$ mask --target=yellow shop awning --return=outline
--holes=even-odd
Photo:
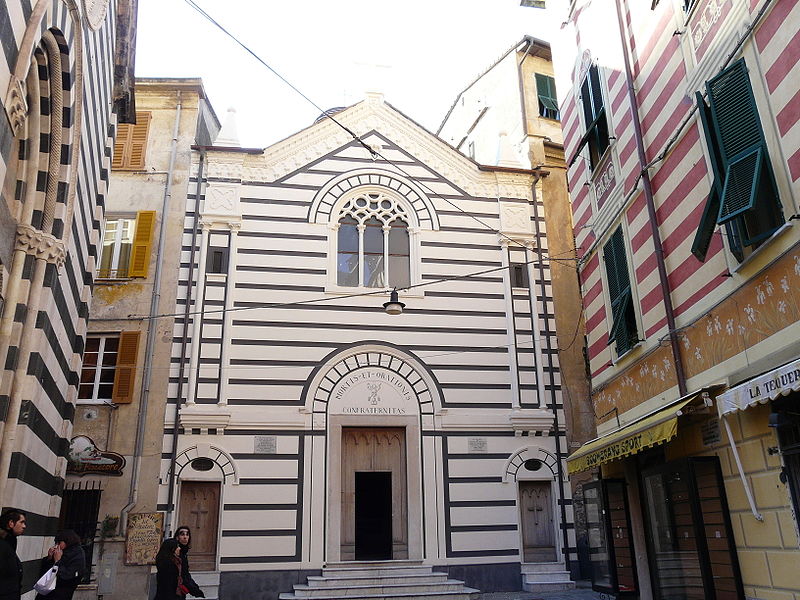
[[[647,448],[669,441],[677,434],[677,419],[682,408],[695,399],[702,392],[696,392],[678,402],[631,423],[617,430],[585,443],[575,452],[567,458],[568,473],[571,474],[589,469],[611,461],[635,454]]]

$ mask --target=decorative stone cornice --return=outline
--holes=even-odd
[[[223,430],[229,425],[231,418],[231,411],[227,406],[217,405],[205,405],[191,404],[182,407],[179,416],[180,425],[189,433],[193,430],[199,429],[203,434],[207,434],[209,429],[215,429],[219,432]]]
[[[64,243],[50,234],[45,233],[28,225],[17,225],[17,235],[15,243],[15,251],[20,250],[39,259],[44,259],[46,262],[54,264],[59,268],[64,264],[66,257],[66,249]]]
[[[244,163],[245,157],[241,153],[233,152],[209,152],[206,169],[206,176],[210,179],[236,180],[241,181],[244,173]]]
[[[28,108],[26,100],[26,94],[24,82],[17,77],[12,75],[4,101],[5,110],[13,135],[16,136],[24,126],[27,118]]]
[[[425,165],[458,185],[472,196],[491,198],[517,198],[532,199],[532,175],[490,172],[478,170],[474,163],[456,151],[440,139],[418,126],[388,105],[372,97],[336,115],[336,119],[360,137],[364,137],[373,130],[380,132],[399,146],[414,154]],[[294,171],[352,141],[352,136],[330,120],[325,120],[265,149],[264,154],[244,156],[243,179],[247,181],[273,181]]]
[[[548,431],[553,427],[554,421],[554,416],[552,412],[544,409],[514,409],[509,417],[509,421],[514,431]]]

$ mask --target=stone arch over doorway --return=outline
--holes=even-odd
[[[372,396],[358,406],[364,408],[381,406],[385,399],[389,399],[386,409],[404,407],[407,411],[403,413],[389,411],[383,414],[428,415],[437,414],[441,409],[442,392],[439,383],[424,363],[411,353],[399,347],[381,342],[363,342],[334,351],[322,360],[307,382],[302,395],[307,410],[315,415],[348,414],[343,411],[347,408],[341,402],[354,388],[361,387]],[[367,388],[368,383],[380,385],[389,395],[374,394],[374,388]],[[366,412],[360,414],[381,414],[380,411]]]
[[[515,483],[517,496],[521,556],[524,563],[555,562],[560,554],[559,532],[560,528],[558,505],[558,474],[557,457],[553,452],[540,446],[528,446],[515,451],[505,463],[502,477],[504,483]]]
[[[391,530],[382,543],[382,560],[422,559],[423,555],[423,481],[433,476],[423,470],[422,421],[433,417],[441,408],[440,386],[425,365],[416,357],[400,348],[380,342],[364,342],[337,350],[324,359],[309,379],[303,396],[307,412],[311,413],[314,428],[325,432],[325,444],[313,447],[314,462],[325,464],[324,509],[325,536],[324,559],[329,562],[353,560],[376,560],[372,547],[367,548],[358,538],[360,532]],[[378,520],[375,526],[365,525],[366,512],[370,512],[369,518]]]

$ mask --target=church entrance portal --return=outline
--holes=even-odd
[[[342,560],[395,560],[408,558],[408,505],[405,433],[403,428],[352,428],[342,428],[342,511],[341,554]]]

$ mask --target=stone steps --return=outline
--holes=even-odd
[[[218,600],[219,595],[220,571],[199,571],[191,573],[192,577],[205,594],[206,600]]]
[[[462,581],[449,579],[445,573],[432,572],[432,566],[424,566],[421,561],[371,561],[365,562],[331,563],[325,565],[320,576],[309,576],[306,584],[295,584],[293,592],[280,594],[279,600],[345,600],[349,599],[368,600],[476,600],[479,592],[474,589],[466,587]]]
[[[367,584],[375,580],[375,576],[347,576],[340,575],[331,577],[317,576],[308,576],[308,587],[354,586]],[[386,585],[408,582],[419,583],[438,583],[447,580],[447,574],[437,572],[409,573],[405,573],[401,575],[393,574],[386,574],[381,576],[381,582]]]
[[[523,590],[530,592],[542,592],[570,590],[575,588],[575,582],[571,580],[570,573],[566,569],[564,563],[558,562],[548,562],[546,563],[526,563],[522,565],[522,570]]]

